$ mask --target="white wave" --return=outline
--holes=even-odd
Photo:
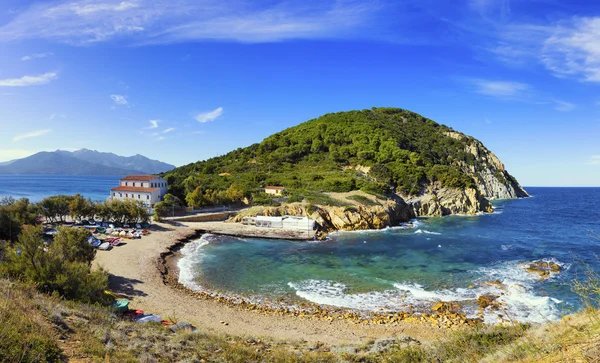
[[[196,271],[196,266],[202,262],[205,256],[204,252],[202,251],[204,247],[210,243],[209,238],[213,235],[207,234],[203,234],[200,239],[188,243],[180,250],[181,258],[177,261],[177,266],[179,270],[179,282],[188,288],[197,291],[204,291],[203,287],[194,280],[197,278]]]
[[[400,311],[406,309],[407,305],[402,298],[393,290],[378,292],[359,293],[355,294],[347,293],[348,287],[344,284],[332,281],[316,280],[305,280],[300,282],[289,282],[288,286],[295,290],[297,296],[314,303],[358,310],[377,311]]]
[[[441,233],[437,232],[436,232],[425,230],[424,230],[419,229],[414,232],[416,234],[424,234],[437,235],[441,235]]]
[[[436,301],[453,301],[460,302],[465,313],[472,318],[482,316],[476,299],[482,295],[495,295],[501,307],[498,311],[487,308],[483,311],[483,320],[489,324],[500,322],[499,313],[506,319],[522,322],[540,323],[560,319],[560,315],[562,301],[550,296],[540,296],[535,293],[534,286],[540,282],[539,278],[520,267],[524,262],[514,261],[487,268],[482,268],[472,272],[480,277],[476,277],[471,286],[446,289],[431,290],[418,283],[401,282],[391,283],[395,290],[352,294],[346,285],[335,281],[308,280],[287,284],[296,291],[296,295],[314,303],[374,312],[383,311],[406,311],[408,306],[412,306],[418,311],[427,312]],[[566,266],[553,259],[559,265]]]
[[[507,250],[511,250],[515,248],[514,247],[513,245],[501,245],[501,249],[505,251]]]

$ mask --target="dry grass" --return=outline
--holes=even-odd
[[[204,332],[180,331],[174,332],[157,323],[140,324],[124,320],[105,308],[66,301],[36,293],[34,288],[14,284],[0,279],[0,361],[41,362],[61,361],[65,359],[75,362],[170,362],[174,361],[229,362],[496,362],[600,362],[600,312],[592,308],[558,322],[530,328],[524,325],[468,328],[451,332],[447,339],[423,344],[406,337],[398,337],[381,341],[369,341],[358,347],[329,347],[324,344],[294,343],[247,337],[220,335]]]

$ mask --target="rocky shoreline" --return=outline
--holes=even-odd
[[[473,327],[483,324],[483,320],[478,318],[469,318],[461,310],[459,305],[454,303],[439,302],[431,306],[431,313],[419,313],[411,311],[405,312],[385,312],[379,313],[357,312],[350,309],[319,305],[314,303],[304,303],[292,305],[281,300],[264,304],[252,302],[248,298],[222,295],[213,291],[195,291],[188,288],[179,282],[177,262],[180,257],[179,251],[188,243],[198,238],[203,234],[208,232],[204,230],[198,230],[191,235],[176,241],[158,256],[156,260],[156,267],[160,273],[164,284],[173,289],[197,299],[213,301],[244,311],[252,311],[264,314],[295,317],[301,320],[311,319],[331,322],[335,320],[342,320],[352,324],[365,325],[398,325],[402,323],[424,324],[436,328],[450,328]]]

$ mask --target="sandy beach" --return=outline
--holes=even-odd
[[[332,345],[360,344],[370,339],[407,335],[422,341],[430,340],[449,332],[444,329],[434,329],[429,325],[425,325],[402,322],[392,325],[359,325],[341,320],[328,321],[302,318],[286,315],[280,316],[273,314],[244,310],[239,307],[226,305],[215,301],[199,299],[165,284],[164,280],[157,266],[160,255],[179,241],[195,235],[198,230],[219,231],[224,234],[234,234],[244,225],[219,222],[187,222],[175,224],[153,223],[151,235],[135,240],[128,240],[125,245],[118,246],[109,251],[98,251],[94,263],[94,267],[102,267],[110,273],[110,288],[121,297],[131,301],[130,307],[158,315],[165,319],[170,319],[192,323],[201,331],[244,336],[263,337],[294,342],[321,342]]]

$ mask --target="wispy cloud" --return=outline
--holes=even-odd
[[[161,132],[166,133],[167,133],[171,132],[175,130],[175,128],[169,128],[165,129],[164,131]]]
[[[340,0],[327,0],[316,2],[293,0],[282,2],[249,2],[206,0],[183,0],[171,1],[131,0],[127,1],[113,0],[61,0],[57,2],[39,2],[28,7],[0,28],[0,40],[18,40],[36,38],[44,38],[77,45],[127,38],[140,43],[169,43],[202,40],[228,40],[246,42],[272,42],[293,39],[310,39],[337,38],[359,29],[382,9],[378,1]]]
[[[21,61],[27,61],[35,59],[48,57],[53,55],[53,53],[34,53],[34,54],[23,56],[21,59]]]
[[[583,80],[593,82],[600,82],[600,17],[594,17],[592,18],[575,18],[571,23],[563,23],[556,27],[552,35],[544,41],[542,52],[542,61],[546,67],[557,75],[566,76],[574,76]]]
[[[501,28],[496,37],[496,45],[488,49],[504,62],[514,64],[541,64],[556,77],[572,77],[583,81],[594,82],[600,82],[600,16],[595,17],[574,17],[540,25],[536,24],[511,24]]]
[[[143,129],[154,129],[158,128],[158,123],[162,121],[159,120],[149,120],[150,126],[149,126]]]
[[[496,97],[514,97],[525,94],[531,90],[531,87],[527,84],[519,82],[507,81],[496,81],[480,79],[472,79],[468,81],[474,88],[475,92],[485,95]]]
[[[51,129],[42,129],[44,130],[39,130],[31,132],[24,134],[18,135],[14,137],[13,136],[13,141],[16,142],[26,139],[31,138],[39,137],[44,135],[52,131]]]
[[[217,109],[207,112],[201,113],[195,116],[195,118],[198,122],[203,123],[213,121],[218,118],[223,114],[223,109],[222,107],[218,107]]]
[[[573,110],[576,106],[575,104],[558,100],[554,100],[555,106],[554,108],[559,111],[563,112],[567,112]]]
[[[55,114],[53,113],[49,116],[48,120],[54,120],[55,116]]]
[[[58,77],[57,73],[53,72],[49,72],[42,75],[34,76],[24,76],[20,78],[4,79],[0,80],[0,86],[9,87],[22,87],[40,85],[46,84],[52,81],[57,79]]]
[[[591,155],[587,163],[585,164],[590,165],[600,165],[600,155]]]
[[[129,103],[126,97],[126,96],[115,94],[111,95],[110,96],[110,97],[116,105],[125,106],[123,105],[128,105]]]

